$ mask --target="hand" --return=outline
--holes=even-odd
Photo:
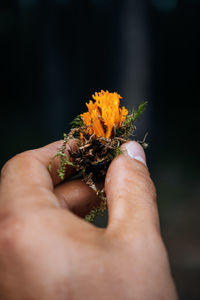
[[[7,300],[84,300],[112,300],[117,299],[121,300],[166,299],[172,300],[177,299],[175,287],[171,276],[167,253],[160,234],[155,188],[150,178],[145,162],[145,155],[141,146],[135,142],[130,142],[122,146],[125,151],[112,162],[106,175],[105,186],[108,204],[109,216],[108,226],[104,229],[95,227],[78,216],[86,214],[92,203],[97,200],[92,190],[79,180],[60,183],[54,166],[52,176],[48,170],[49,160],[61,145],[61,141],[39,149],[25,152],[16,156],[6,163],[2,170],[0,189],[0,300]],[[68,167],[68,177],[73,171]]]

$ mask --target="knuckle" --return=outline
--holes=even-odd
[[[12,159],[14,158],[12,158],[8,160],[3,166],[1,170],[1,178],[5,176],[4,175],[8,172],[6,171],[10,168],[10,164],[12,164]]]
[[[22,161],[24,161],[29,160],[31,151],[27,151],[17,154],[8,160],[4,165],[1,170],[1,178],[5,177],[7,173],[9,173],[13,168],[14,167],[22,163]]]
[[[9,209],[1,212],[0,215],[0,253],[8,253],[5,255],[12,255],[14,251],[14,253],[22,252],[26,251],[27,252],[32,251],[30,245],[30,240],[34,244],[38,238],[35,234],[35,229],[40,237],[40,232],[39,228],[42,222],[38,222],[38,217],[36,221],[34,215],[30,210],[26,210],[26,212],[21,212],[17,209]]]
[[[3,250],[7,252],[5,253],[8,253],[16,248],[22,240],[23,234],[24,222],[22,218],[20,218],[14,213],[3,211],[5,212],[1,212],[0,219],[0,225],[1,223],[0,230],[0,240],[1,254]]]

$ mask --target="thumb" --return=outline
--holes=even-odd
[[[117,228],[117,230],[125,228],[132,230],[134,226],[142,230],[148,228],[159,230],[159,220],[156,202],[156,193],[154,185],[150,177],[146,164],[146,160],[144,151],[140,144],[134,141],[132,141],[122,145],[123,154],[114,159],[109,168],[106,176],[105,187],[108,205],[109,219],[108,227]]]

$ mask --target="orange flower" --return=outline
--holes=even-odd
[[[106,92],[102,90],[98,93],[96,92],[92,96],[94,100],[94,103],[91,99],[86,105],[88,109],[88,112],[81,114],[82,119],[86,128],[85,133],[90,135],[94,134],[98,137],[110,138],[113,128],[118,128],[126,118],[128,111],[125,107],[120,108],[119,105],[121,97],[117,92],[111,93],[107,91]],[[82,140],[82,135],[81,138]]]

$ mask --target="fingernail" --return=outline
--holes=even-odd
[[[143,149],[141,145],[138,143],[134,141],[132,141],[127,143],[126,143],[122,145],[122,152],[124,149],[127,155],[128,153],[128,156],[136,160],[141,162],[142,163],[146,166],[146,157]]]

